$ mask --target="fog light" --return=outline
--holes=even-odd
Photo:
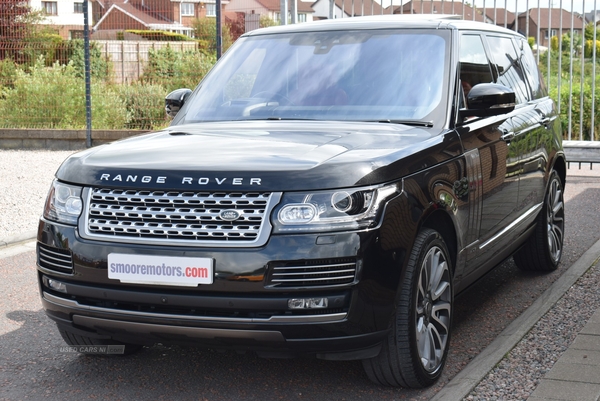
[[[294,299],[288,299],[288,305],[289,309],[309,309],[326,308],[328,305],[328,298],[296,298]]]
[[[47,281],[47,286],[52,289],[59,292],[66,293],[67,293],[67,289],[65,284],[59,281],[48,278]]]

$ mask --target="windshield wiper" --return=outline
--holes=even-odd
[[[314,121],[315,119],[306,118],[292,117],[278,117],[272,116],[270,117],[249,118],[247,118],[243,120],[254,121],[266,120],[271,121],[291,121],[295,120],[310,121]]]
[[[376,122],[383,123],[400,124],[414,126],[425,127],[429,128],[433,127],[433,122],[431,121],[409,120],[399,120],[386,119],[382,120],[371,120],[366,122]]]

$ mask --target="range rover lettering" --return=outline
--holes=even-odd
[[[430,385],[440,377],[450,346],[454,297],[511,255],[521,270],[554,271],[562,256],[564,226],[565,159],[555,105],[548,95],[525,37],[500,27],[441,16],[380,16],[317,22],[255,30],[242,36],[194,90],[180,89],[166,96],[166,112],[174,118],[166,129],[82,151],[68,158],[56,172],[39,226],[37,250],[38,279],[43,306],[68,345],[124,345],[126,354],[157,342],[254,351],[261,357],[311,356],[332,360],[362,360],[367,377],[383,385],[418,388]]]

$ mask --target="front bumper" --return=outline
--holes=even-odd
[[[150,344],[159,342],[192,344],[212,347],[252,350],[263,356],[290,356],[310,354],[327,359],[363,359],[377,355],[382,340],[386,337],[395,306],[397,284],[400,278],[401,262],[398,250],[381,250],[379,230],[321,235],[313,234],[272,236],[264,246],[257,248],[202,248],[134,245],[83,239],[79,236],[76,228],[41,220],[38,234],[38,277],[43,306],[47,313],[62,329],[91,337],[108,338],[127,343]],[[214,260],[215,276],[212,284],[190,288],[124,283],[107,277],[107,256],[111,253],[142,255],[182,256],[210,258]],[[328,261],[333,264],[355,262],[356,270],[353,279],[344,281],[326,280],[322,284],[274,285],[271,280],[273,267],[286,263],[322,265]],[[303,297],[328,298],[328,307],[323,309],[289,310],[288,299]],[[59,291],[49,280],[62,283]]]

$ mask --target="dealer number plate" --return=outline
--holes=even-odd
[[[199,284],[213,284],[214,268],[213,258],[174,257],[111,253],[108,257],[108,278],[116,279],[123,283],[183,286],[195,287]]]

